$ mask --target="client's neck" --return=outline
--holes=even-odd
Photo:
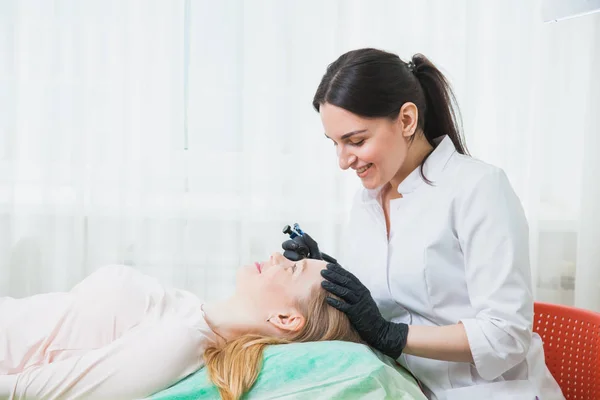
[[[234,296],[223,300],[204,304],[203,309],[206,321],[212,331],[226,340],[232,340],[244,334],[251,333],[254,329],[257,318],[247,306],[247,303],[242,300]]]

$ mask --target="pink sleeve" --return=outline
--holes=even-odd
[[[43,357],[43,349],[47,339],[56,328],[58,321],[61,321],[70,309],[73,299],[69,293],[47,293],[18,299],[7,297],[0,297],[0,376],[20,373],[29,361],[36,362]],[[0,388],[0,399],[4,399],[2,390]],[[6,385],[0,385],[1,388]]]
[[[10,399],[101,399],[129,399],[146,397],[171,385],[202,367],[203,363],[202,355],[207,339],[201,332],[190,327],[175,319],[166,319],[155,323],[137,327],[105,347],[89,351],[83,355],[41,366],[30,368],[19,374],[13,375],[14,383],[13,393]]]

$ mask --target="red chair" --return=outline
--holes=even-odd
[[[533,330],[541,336],[545,353],[546,363],[549,369],[561,388],[567,400],[573,399],[584,400],[600,400],[600,314],[591,311],[555,304],[536,302],[534,306],[535,317]]]

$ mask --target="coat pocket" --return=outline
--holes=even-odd
[[[450,390],[446,392],[446,400],[475,400],[479,399],[486,400],[536,400],[536,396],[540,396],[529,380],[513,380],[511,381],[493,382],[493,383],[478,385]]]

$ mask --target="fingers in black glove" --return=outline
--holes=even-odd
[[[345,313],[349,311],[349,309],[351,306],[347,303],[331,297],[326,297],[326,302],[331,306],[339,310],[340,311]]]
[[[351,304],[349,305],[356,304],[359,300],[359,295],[350,289],[346,287],[335,284],[328,281],[323,281],[321,284],[324,289],[328,291],[328,292],[337,296],[344,300],[345,302]]]
[[[284,251],[283,255],[286,259],[297,262],[305,258],[297,253],[298,252],[291,251],[285,250],[287,251]]]
[[[337,264],[337,260],[334,258],[324,253],[321,253],[318,244],[311,236],[305,233],[301,236],[296,236],[295,238],[286,240],[281,244],[284,251],[284,257],[293,261],[298,261],[304,258],[323,260],[329,263]]]
[[[343,286],[354,292],[359,292],[362,290],[366,290],[366,287],[362,284],[358,278],[338,264],[327,263],[327,269],[321,271],[321,275],[326,279],[331,282],[335,284]]]
[[[308,246],[304,242],[301,236],[298,236],[293,239],[290,239],[283,242],[282,247],[284,250],[284,257],[293,261],[298,261],[305,258],[309,255],[310,251]]]
[[[353,326],[365,342],[392,358],[397,359],[406,345],[406,341],[408,330],[408,325],[401,323],[393,323],[384,319],[368,289],[362,284],[358,278],[338,264],[328,264],[326,269],[321,271],[321,275],[326,279],[321,284],[324,289],[343,300],[339,300],[331,297],[326,298],[327,303],[333,307],[345,313]]]
[[[337,260],[334,258],[325,253],[321,253],[322,259],[328,263],[337,264]]]
[[[319,250],[318,245],[308,234],[305,233],[301,236],[297,236],[292,239],[286,240],[282,245],[284,252],[284,256],[290,260],[297,261],[304,258],[308,258],[321,260],[322,256]]]
[[[318,246],[317,242],[309,235],[305,232],[300,238],[301,238],[303,243],[308,249],[308,257],[312,259],[322,260],[323,258]]]

